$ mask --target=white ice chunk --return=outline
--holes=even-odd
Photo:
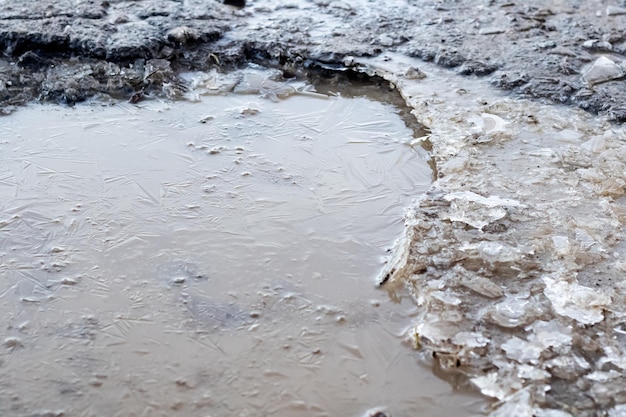
[[[460,284],[467,288],[472,290],[486,297],[491,298],[498,298],[502,296],[503,292],[502,288],[491,280],[484,277],[477,276],[473,277],[466,277],[461,280]]]
[[[548,379],[551,375],[550,373],[542,369],[526,364],[522,364],[517,367],[519,377],[524,379],[531,380],[543,380]]]
[[[604,294],[599,293],[588,287],[585,287],[578,284],[561,281],[548,277],[544,277],[545,288],[544,293],[551,302],[556,313],[563,316],[569,317],[583,324],[594,324],[603,320],[603,309],[610,304],[611,298]]]
[[[534,416],[537,417],[574,417],[569,413],[561,410],[553,409],[548,409],[536,408],[534,412]]]
[[[621,373],[614,370],[607,371],[609,372],[602,371],[598,371],[592,372],[586,375],[585,378],[597,382],[607,382],[612,381],[621,377]]]
[[[568,346],[572,343],[571,328],[563,326],[555,322],[537,321],[531,326],[528,327],[534,329],[534,333],[529,336],[529,339],[541,346],[545,349],[550,348],[558,349],[564,346]]]
[[[461,299],[447,292],[441,291],[433,291],[431,294],[432,297],[442,302],[443,304],[456,306],[460,304],[461,304]]]
[[[570,247],[569,240],[567,236],[552,236],[553,245],[556,253],[561,256],[569,255],[570,251]]]
[[[607,346],[603,348],[606,356],[597,361],[599,368],[605,363],[609,363],[613,364],[623,370],[626,370],[626,357],[624,353],[612,346]]]
[[[503,385],[508,385],[507,383],[499,380],[498,372],[492,372],[487,375],[475,377],[470,379],[470,382],[473,384],[485,395],[502,400],[505,398],[509,391]]]
[[[425,322],[418,324],[415,328],[415,334],[419,335],[419,337],[429,340],[434,343],[439,344],[444,344],[462,330],[454,323],[442,321],[438,321],[436,322]]]
[[[513,328],[525,324],[526,320],[531,312],[530,300],[519,297],[510,297],[497,304],[489,310],[489,316],[494,323],[506,328]]]
[[[543,347],[536,344],[533,344],[514,336],[501,345],[501,348],[505,351],[508,358],[513,359],[521,363],[526,362],[532,362],[538,360],[543,350]]]
[[[483,205],[487,207],[496,207],[500,206],[511,207],[518,207],[523,206],[519,201],[511,199],[502,198],[494,196],[485,197],[470,191],[462,191],[448,194],[443,198],[448,201],[457,200],[463,200]]]
[[[449,219],[453,221],[457,221],[465,223],[475,228],[480,229],[486,225],[505,217],[507,213],[505,207],[524,207],[519,201],[511,199],[506,199],[495,196],[486,197],[469,191],[462,191],[448,194],[443,198],[451,203],[449,214]],[[473,205],[479,205],[484,207],[476,207]],[[485,207],[490,210],[484,210]]]
[[[624,76],[624,71],[617,63],[605,56],[601,56],[582,74],[582,80],[591,85],[615,79],[620,78]]]
[[[532,417],[534,416],[532,404],[531,396],[527,389],[523,389],[507,397],[504,401],[503,405],[493,412],[489,414],[489,417]]]
[[[621,405],[617,405],[613,408],[608,411],[608,416],[611,417],[626,417],[626,404],[619,404]]]
[[[455,335],[451,340],[453,344],[457,345],[471,348],[482,347],[486,346],[491,340],[480,333],[474,332],[460,332]]]
[[[597,244],[597,242],[590,236],[588,232],[583,229],[579,228],[576,228],[575,231],[576,239],[580,244],[583,249],[587,250]]]

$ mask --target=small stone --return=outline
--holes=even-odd
[[[245,7],[246,3],[246,1],[244,0],[224,0],[224,4],[226,5],[230,5],[236,7],[242,8]]]
[[[186,281],[186,277],[182,276],[177,276],[179,277],[174,277],[172,281],[175,284],[181,284],[185,282]]]
[[[411,66],[405,71],[404,76],[409,79],[417,79],[417,80],[426,78],[427,77],[425,73],[418,68]]]
[[[103,385],[103,381],[99,380],[101,379],[94,378],[89,381],[89,385],[93,386],[94,387],[99,387]]]
[[[22,340],[16,337],[8,337],[6,338],[5,338],[3,343],[5,347],[12,349],[18,348],[23,346]]]
[[[187,26],[181,26],[172,29],[168,31],[166,35],[167,39],[171,42],[176,42],[184,45],[190,42],[192,42],[198,39],[199,35],[197,31]]]
[[[77,278],[65,277],[61,280],[61,284],[66,285],[74,285],[78,284],[79,280]]]

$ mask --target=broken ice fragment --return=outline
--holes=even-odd
[[[552,239],[553,244],[555,252],[559,255],[562,256],[568,255],[570,252],[570,248],[569,241],[567,236],[553,236]]]
[[[507,206],[513,207],[522,206],[520,202],[516,200],[511,199],[507,199],[494,196],[485,197],[470,191],[463,191],[459,192],[450,193],[443,198],[448,201],[457,200],[464,200],[480,204],[488,207]]]
[[[608,412],[608,416],[611,417],[626,417],[626,404],[619,404],[621,405],[617,405]]]
[[[485,395],[502,400],[505,398],[508,392],[504,387],[502,382],[498,379],[498,372],[492,372],[486,375],[475,377],[470,379],[471,383],[474,385]]]
[[[500,346],[505,351],[508,358],[513,359],[520,363],[537,361],[539,358],[543,349],[542,347],[528,342],[517,337],[513,336]]]
[[[578,284],[561,281],[548,277],[544,277],[545,288],[544,293],[551,302],[556,313],[573,319],[583,324],[594,324],[603,320],[603,309],[610,304],[611,298],[592,289]]]
[[[480,333],[474,332],[459,332],[452,338],[451,342],[456,345],[470,348],[483,347],[489,343],[489,339]]]
[[[509,417],[513,416],[520,417],[534,417],[534,411],[531,405],[534,400],[531,400],[531,396],[528,389],[522,389],[506,397],[503,402],[503,405],[493,412],[488,415],[491,417]]]
[[[449,220],[462,222],[475,228],[480,229],[489,224],[506,216],[507,212],[506,207],[516,207],[523,206],[518,201],[510,199],[505,199],[495,196],[487,197],[468,191],[450,193],[443,198],[451,203],[449,214]],[[486,206],[490,210],[485,210]],[[478,205],[485,207],[476,207]]]
[[[441,291],[433,291],[431,294],[432,297],[442,302],[443,304],[455,306],[461,304],[461,299],[460,299],[454,295],[447,292]]]
[[[617,63],[605,56],[601,56],[582,74],[582,80],[591,85],[600,83],[611,80],[620,78],[624,76],[624,71]]]
[[[553,409],[548,409],[536,408],[534,412],[534,417],[574,417],[569,413],[561,410]]]
[[[517,367],[519,377],[528,380],[543,380],[548,378],[551,376],[549,372],[527,364],[523,364]]]
[[[534,331],[529,337],[530,340],[545,349],[549,348],[556,349],[569,346],[572,341],[571,332],[571,328],[563,326],[555,322],[537,321],[527,327],[527,330],[533,329]]]
[[[490,319],[490,321],[502,327],[508,328],[512,328],[525,325],[534,313],[534,308],[530,305],[530,301],[526,298],[510,297],[490,308],[487,312],[486,317]]]
[[[489,279],[484,277],[477,276],[473,277],[467,277],[460,282],[461,285],[486,297],[491,298],[498,298],[503,295],[503,291],[501,287]]]

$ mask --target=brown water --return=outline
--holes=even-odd
[[[92,103],[71,108],[32,106],[0,120],[0,303],[4,344],[0,357],[0,415],[131,416],[357,416],[379,406],[396,416],[462,416],[471,414],[473,398],[452,392],[449,386],[418,365],[411,349],[401,343],[403,329],[410,324],[411,303],[393,304],[373,283],[395,238],[401,234],[403,208],[428,187],[432,173],[422,152],[404,144],[414,138],[394,107],[364,98],[292,96],[279,101],[234,94],[205,97],[197,103],[144,101],[141,105]]]

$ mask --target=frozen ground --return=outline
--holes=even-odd
[[[626,6],[619,1],[559,2],[461,1],[249,1],[243,10],[207,1],[143,1],[4,2],[0,4],[0,39],[6,50],[0,68],[3,84],[0,92],[6,112],[33,97],[71,103],[99,93],[137,101],[150,95],[183,96],[186,85],[177,72],[190,69],[227,68],[250,60],[279,66],[288,77],[304,68],[328,71],[349,66],[389,79],[399,88],[418,120],[428,127],[439,178],[408,213],[406,238],[396,249],[396,261],[382,277],[390,293],[401,283],[408,283],[422,309],[412,334],[416,346],[451,373],[462,372],[486,395],[497,399],[494,416],[626,416],[624,337],[626,327],[623,275],[626,269],[623,233],[626,156],[623,128],[617,124],[626,118],[623,58]]]

